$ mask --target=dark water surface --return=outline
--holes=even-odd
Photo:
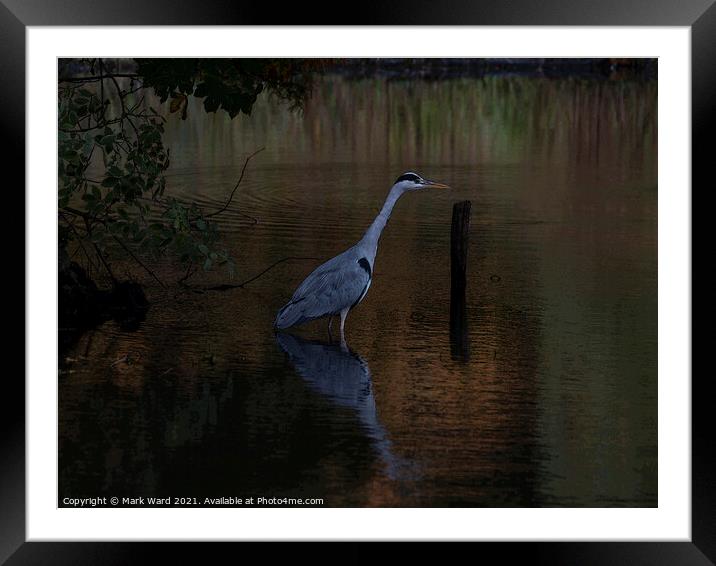
[[[112,321],[83,336],[64,361],[59,375],[59,497],[107,496],[246,497],[321,497],[327,506],[655,506],[657,502],[657,83],[497,77],[436,82],[324,79],[302,115],[263,98],[250,116],[207,115],[196,104],[185,121],[169,115],[166,137],[172,156],[167,192],[212,208],[224,203],[249,152],[267,146],[252,162],[232,205],[218,220],[238,266],[234,283],[247,279],[283,257],[317,258],[285,261],[243,289],[201,294],[146,283],[153,305],[139,331],[127,334]],[[276,311],[314,266],[357,242],[380,207],[394,179],[407,168],[452,185],[453,190],[406,194],[399,202],[380,243],[371,291],[347,320],[347,350],[330,343],[322,320],[277,338],[271,327]],[[452,203],[472,200],[465,336],[450,335],[449,233]],[[194,278],[199,285],[230,282],[223,271]],[[181,272],[168,264],[159,270],[161,278],[175,282]]]

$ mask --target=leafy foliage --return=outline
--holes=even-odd
[[[97,262],[114,281],[109,258],[117,246],[156,278],[153,272],[139,257],[156,257],[170,251],[187,267],[187,276],[197,265],[206,270],[217,264],[226,265],[231,273],[235,265],[226,250],[220,247],[220,234],[216,223],[209,219],[217,213],[206,213],[195,203],[187,203],[166,195],[166,171],[170,164],[169,151],[162,142],[165,120],[144,98],[145,89],[153,89],[163,103],[171,99],[169,110],[187,116],[187,100],[190,95],[202,98],[206,112],[226,111],[232,118],[241,113],[249,114],[260,93],[267,91],[290,103],[293,108],[299,108],[311,90],[311,74],[320,68],[320,62],[294,60],[204,59],[139,59],[134,62],[134,73],[120,72],[118,60],[61,60],[58,94],[58,155],[60,230],[61,246],[75,241],[90,263]]]
[[[258,96],[265,90],[290,103],[294,109],[300,107],[310,92],[314,73],[322,69],[324,64],[323,60],[287,59],[278,60],[268,59],[186,59],[172,60],[147,58],[136,60],[138,72],[143,78],[145,86],[152,86],[163,103],[171,96],[174,100],[185,100],[189,96],[202,97],[205,110],[210,113],[223,109],[233,118],[241,112],[249,116]]]
[[[194,203],[184,204],[173,198],[165,198],[166,181],[164,173],[169,165],[169,151],[163,146],[164,119],[152,108],[142,108],[140,103],[128,106],[130,87],[124,87],[114,78],[114,90],[102,97],[102,88],[72,85],[59,90],[59,207],[64,223],[63,244],[76,239],[90,261],[97,259],[106,269],[110,278],[114,279],[108,258],[117,244],[134,258],[139,254],[155,257],[171,249],[185,265],[198,264],[207,269],[214,263],[230,263],[226,251],[216,248],[219,238],[215,224],[203,219],[203,213]],[[89,171],[99,171],[95,178]]]

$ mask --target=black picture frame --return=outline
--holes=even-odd
[[[582,0],[445,1],[403,0],[379,4],[363,3],[358,11],[318,3],[286,5],[280,9],[268,3],[207,0],[200,2],[117,0],[0,0],[0,35],[3,47],[0,59],[3,85],[0,89],[0,113],[4,138],[9,141],[0,153],[5,172],[18,171],[15,187],[24,186],[25,142],[25,32],[27,26],[126,25],[396,25],[572,25],[690,26],[692,39],[692,186],[703,185],[702,190],[714,189],[708,166],[713,159],[711,137],[716,125],[716,5],[713,0],[603,0],[598,3]],[[691,542],[583,542],[477,543],[480,559],[494,557],[506,563],[516,560],[554,564],[712,564],[716,562],[716,480],[715,453],[710,435],[711,375],[693,372],[692,379],[692,533]],[[0,472],[0,561],[9,564],[124,564],[147,561],[212,563],[217,546],[204,543],[52,543],[25,542],[25,425],[25,385],[19,371],[6,373],[3,394],[5,401],[0,415],[2,451]],[[320,550],[323,555],[355,561],[374,558],[376,549],[374,544],[351,543],[347,548]],[[316,558],[316,550],[291,544],[291,557]],[[422,558],[445,558],[445,547],[430,551],[423,546],[420,550]],[[25,231],[15,226],[13,239],[17,241]],[[25,211],[24,196],[12,209]],[[20,275],[25,296],[24,275]],[[257,552],[269,552],[260,545]]]

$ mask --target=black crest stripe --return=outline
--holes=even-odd
[[[408,173],[401,176],[396,180],[396,183],[403,181],[410,181],[417,182],[421,179],[416,175],[412,173]]]

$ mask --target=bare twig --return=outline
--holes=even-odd
[[[113,119],[106,121],[100,122],[92,126],[84,128],[82,127],[66,129],[67,128],[58,128],[61,132],[70,133],[77,132],[77,133],[90,131],[102,128],[108,125],[120,122],[120,119]]]
[[[88,216],[84,215],[83,217],[88,237],[92,243],[97,255],[108,273],[113,285],[117,284],[117,280],[111,268],[106,260],[103,255],[98,245],[94,242],[92,242],[92,238],[90,222]]]
[[[190,262],[184,275],[178,281],[179,284],[184,284],[185,281],[191,277],[195,273],[197,269],[194,263]]]
[[[139,146],[140,142],[140,136],[139,132],[137,128],[131,119],[126,107],[124,99],[125,95],[121,89],[115,77],[110,75],[110,78],[115,87],[119,101],[121,105],[122,111],[121,120],[122,128],[125,117],[134,130],[137,137],[137,142]]]
[[[228,199],[224,205],[219,209],[209,214],[205,215],[205,219],[219,214],[223,212],[227,209],[231,202],[235,193],[243,179],[247,166],[250,160],[256,155],[261,152],[265,150],[265,147],[262,147],[247,157],[242,169],[240,176]],[[256,223],[258,220],[251,217]]]
[[[138,74],[120,73],[113,73],[109,74],[96,76],[76,77],[59,77],[58,81],[59,83],[66,82],[94,82],[104,80],[102,79],[111,77],[122,78],[126,78],[139,79],[142,77]]]
[[[142,353],[138,351],[131,351],[116,360],[112,363],[110,367],[113,367],[120,363],[125,363],[129,365],[138,360],[142,359]],[[136,359],[133,357],[136,353]]]
[[[248,214],[244,213],[240,211],[236,211],[236,215],[237,214],[252,221],[253,224],[258,224],[259,220],[259,219]]]
[[[144,264],[120,239],[115,234],[110,234],[115,241],[122,247],[127,254],[151,276],[158,282],[161,287],[166,288],[164,284],[151,269]],[[91,219],[100,223],[100,224],[107,225],[104,221],[100,219],[92,217],[88,214],[70,207],[64,207],[63,210],[80,217],[84,219],[88,234],[90,234],[89,221]],[[98,247],[93,243],[98,255],[102,261],[114,282],[116,282],[115,278],[100,252]]]
[[[64,218],[66,223],[68,224],[76,236],[79,245],[78,251],[80,248],[84,253],[87,259],[89,265],[96,268],[89,254],[82,241],[82,237],[77,230],[73,223],[64,213],[60,211],[60,215]]]
[[[144,264],[119,238],[115,235],[111,234],[113,238],[137,264],[138,264],[151,276],[156,280],[162,288],[166,288],[164,284],[151,269]]]
[[[201,289],[207,291],[221,291],[244,287],[262,276],[274,267],[284,262],[292,260],[307,260],[318,261],[320,258],[310,257],[298,257],[293,256],[289,257],[283,258],[275,262],[253,277],[238,284],[224,284]]]
[[[100,88],[100,102],[102,109],[102,113],[101,117],[104,122],[106,112],[106,108],[104,100],[104,78],[103,63],[101,58],[98,59],[99,66],[99,70],[100,76],[99,74]]]
[[[82,218],[92,218],[89,214],[71,207],[67,206],[63,207],[62,206],[62,210],[69,213]]]

